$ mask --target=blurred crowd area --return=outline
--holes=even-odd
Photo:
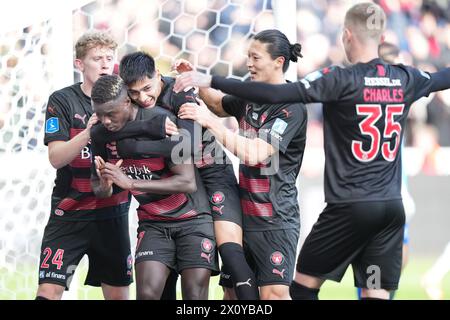
[[[88,29],[108,30],[119,41],[118,59],[128,53],[138,50],[147,51],[155,57],[158,67],[163,74],[170,75],[170,64],[177,58],[189,59],[201,71],[243,79],[247,79],[246,50],[249,36],[262,30],[276,27],[272,0],[96,0],[72,9],[73,43]],[[56,83],[52,89],[49,85],[54,74],[49,70],[54,60],[48,58],[56,44],[49,41],[54,30],[47,22],[5,35],[0,38],[0,99],[0,131],[6,122],[15,121],[13,129],[5,135],[10,139],[38,131],[42,124],[42,117],[48,90],[60,88]],[[399,46],[402,61],[431,72],[450,65],[450,3],[445,0],[376,0],[387,12],[388,19],[386,40]],[[346,62],[341,43],[342,24],[345,12],[351,5],[362,1],[348,0],[297,0],[297,12],[286,18],[297,19],[297,40],[302,44],[304,57],[296,64],[299,78],[317,69],[334,64],[346,66]],[[450,146],[450,89],[421,100],[412,109],[405,138],[406,145],[422,148],[426,154],[433,158],[439,148]],[[309,107],[308,146],[313,147],[322,147],[322,108],[318,105]],[[26,145],[32,149],[40,141],[31,136]],[[81,76],[75,69],[74,80],[79,81]],[[15,117],[5,117],[12,111]],[[17,149],[25,147],[23,143]],[[18,128],[21,133],[14,132]]]

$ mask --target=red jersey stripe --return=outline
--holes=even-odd
[[[91,183],[90,184],[90,179],[84,178],[73,178],[72,180],[71,187],[82,193],[92,192]]]
[[[108,198],[98,198],[94,196],[86,197],[80,200],[70,199],[72,198],[65,198],[59,203],[58,208],[67,211],[92,210],[109,207],[112,207],[128,202],[128,191],[122,191],[122,192],[115,194]]]
[[[178,209],[182,205],[188,201],[188,199],[185,194],[179,193],[181,194],[175,194],[163,199],[146,204],[142,204],[141,206],[148,214],[155,215],[160,215]]]
[[[241,200],[241,204],[243,211],[243,213],[247,215],[265,217],[269,217],[273,215],[272,204],[270,203],[256,203],[246,200]]]
[[[270,189],[270,185],[269,178],[258,179],[254,178],[248,178],[244,176],[242,172],[240,172],[239,175],[239,185],[241,188],[246,190],[251,193],[268,193]]]

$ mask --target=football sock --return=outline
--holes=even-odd
[[[223,262],[231,276],[232,281],[235,289],[236,295],[239,300],[259,300],[259,293],[255,275],[247,263],[242,246],[233,242],[228,242],[223,244],[218,248]]]

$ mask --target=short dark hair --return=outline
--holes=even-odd
[[[104,104],[111,101],[114,101],[121,97],[122,95],[127,94],[127,88],[123,80],[119,76],[115,75],[106,75],[99,78],[94,84],[91,94],[91,100],[96,104]]]
[[[286,72],[289,66],[289,61],[297,62],[298,57],[303,57],[301,53],[301,46],[299,43],[291,44],[285,34],[278,30],[274,29],[270,29],[259,32],[252,38],[261,42],[267,44],[267,50],[273,60],[281,56],[285,58],[282,70]]]
[[[120,77],[122,78],[126,85],[132,85],[137,81],[145,79],[146,77],[151,78],[155,75],[155,62],[152,56],[144,52],[134,52],[123,57],[120,63],[119,70]]]

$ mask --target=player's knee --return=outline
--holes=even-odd
[[[275,285],[277,286],[270,286],[262,287],[260,291],[260,299],[263,300],[291,300],[291,298],[289,294],[289,286],[279,285]]]
[[[127,287],[116,287],[114,288],[109,288],[106,293],[106,291],[104,291],[104,296],[106,300],[128,300],[129,298],[129,288]]]
[[[65,288],[63,286],[57,285],[55,284],[45,283],[39,285],[36,295],[37,297],[41,297],[50,300],[60,300],[62,297]]]
[[[196,285],[198,286],[187,286],[189,287],[183,289],[183,299],[186,300],[206,300],[208,299],[209,287],[208,285],[204,286],[200,286]]]
[[[223,300],[238,300],[237,296],[236,295],[235,290],[233,288],[229,288],[225,287],[223,289],[224,291]]]
[[[162,293],[161,290],[157,290],[154,288],[147,286],[146,287],[142,287],[137,289],[137,293],[136,296],[137,300],[160,300],[161,298]]]
[[[381,299],[388,300],[390,297],[390,295],[389,291],[382,289],[372,289],[362,288],[361,291],[361,299],[367,298],[374,299]]]

